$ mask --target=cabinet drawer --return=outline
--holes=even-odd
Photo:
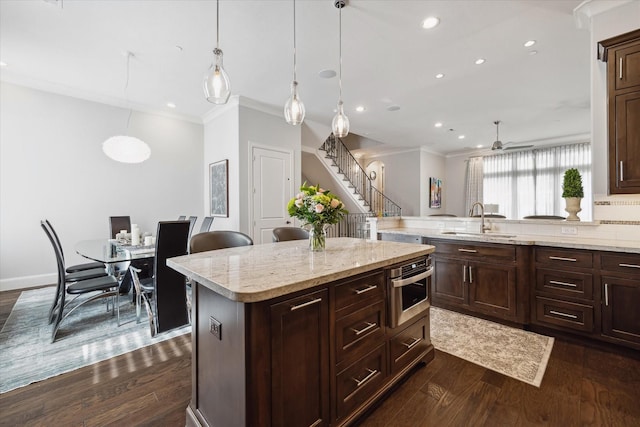
[[[351,365],[337,375],[336,387],[337,395],[337,417],[339,418],[348,414],[355,408],[364,402],[374,394],[382,385],[387,375],[386,366],[387,367],[385,346],[382,345],[367,355]]]
[[[601,256],[601,270],[604,270],[612,272],[618,272],[627,275],[636,276],[640,276],[640,255],[634,254],[624,254],[602,253]]]
[[[384,300],[374,304],[361,309],[341,318],[336,321],[335,335],[336,343],[336,363],[340,362],[349,356],[359,357],[358,353],[364,353],[380,343],[384,340],[385,310]]]
[[[456,242],[436,240],[432,242],[436,248],[435,255],[462,256],[469,259],[475,259],[485,257],[494,260],[504,261],[506,260],[511,261],[515,260],[516,256],[515,246],[511,245],[501,245],[481,244],[462,242],[464,241]]]
[[[575,267],[588,268],[592,268],[593,264],[593,254],[590,252],[557,248],[543,247],[539,247],[535,249],[536,255],[536,262],[555,266],[558,268]]]
[[[536,290],[540,292],[545,292],[560,296],[566,296],[593,300],[593,278],[592,274],[569,271],[562,271],[540,268],[536,268]]]
[[[593,332],[594,328],[594,310],[592,306],[547,298],[541,297],[536,297],[536,318],[538,322],[542,324],[553,325],[585,332]]]
[[[384,297],[384,272],[377,272],[379,273],[369,275],[345,282],[335,287],[335,310],[337,311],[358,303],[367,299],[373,298],[382,300]]]
[[[429,316],[421,319],[395,336],[390,341],[390,351],[391,373],[394,374],[398,372],[414,361],[416,357],[428,348],[430,344],[430,337]]]

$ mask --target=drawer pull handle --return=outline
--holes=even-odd
[[[565,313],[556,311],[554,310],[550,310],[550,313],[556,315],[565,317],[573,319],[577,319],[577,316],[575,315]]]
[[[355,382],[356,383],[356,387],[359,387],[370,380],[370,379],[378,373],[378,370],[372,370],[367,368],[368,373],[369,372],[367,376],[361,380],[359,380],[356,378],[352,378]]]
[[[469,277],[469,283],[471,284],[473,283],[473,279],[472,268],[471,266],[468,267]]]
[[[577,260],[578,259],[572,258],[561,257],[555,256],[549,256],[549,259],[554,260],[565,261],[576,262]]]
[[[619,60],[619,79],[622,80],[623,78],[623,57],[620,57]]]
[[[377,288],[377,285],[369,285],[369,286],[359,289],[354,289],[354,292],[359,295],[375,289]]]
[[[552,280],[550,280],[549,283],[552,284],[564,286],[575,287],[577,287],[577,285],[572,283],[558,281]]]
[[[620,182],[623,182],[624,180],[624,165],[623,161],[621,161],[619,162],[620,168],[619,166],[620,174]]]
[[[412,342],[408,343],[404,343],[404,341],[402,344],[407,347],[407,351],[408,350],[412,348],[419,343],[422,339],[423,338],[412,338]]]
[[[307,306],[321,302],[323,300],[320,298],[319,298],[300,304],[291,306],[290,309],[292,311],[300,309]]]
[[[459,253],[460,252],[471,253],[477,253],[477,250],[461,248],[458,248]]]
[[[605,306],[609,306],[609,302],[608,287],[608,283],[606,283],[604,284],[605,300]]]
[[[636,268],[640,269],[640,265],[630,264],[620,263],[619,266],[622,267]]]
[[[462,267],[463,273],[463,283],[466,283],[467,281],[466,270],[466,266],[463,265]]]
[[[351,328],[352,331],[358,336],[376,327],[377,325],[377,323],[375,323],[365,322],[367,326],[362,329],[358,330],[354,328]]]

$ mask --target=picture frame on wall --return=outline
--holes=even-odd
[[[229,217],[228,208],[228,159],[227,159],[209,164],[209,172],[210,178],[209,182],[210,190],[210,215],[216,217]]]
[[[429,208],[440,208],[442,200],[442,181],[439,179],[431,176],[430,181],[430,187]]]

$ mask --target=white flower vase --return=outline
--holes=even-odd
[[[581,211],[580,202],[581,204],[581,197],[565,197],[566,206],[564,210],[570,214],[566,219],[568,221],[580,221],[580,219],[576,214]]]

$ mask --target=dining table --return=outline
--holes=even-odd
[[[118,242],[113,239],[90,239],[77,242],[75,246],[76,253],[86,258],[96,261],[105,263],[108,267],[118,263],[155,257],[155,245],[146,246],[142,245],[131,245]]]

